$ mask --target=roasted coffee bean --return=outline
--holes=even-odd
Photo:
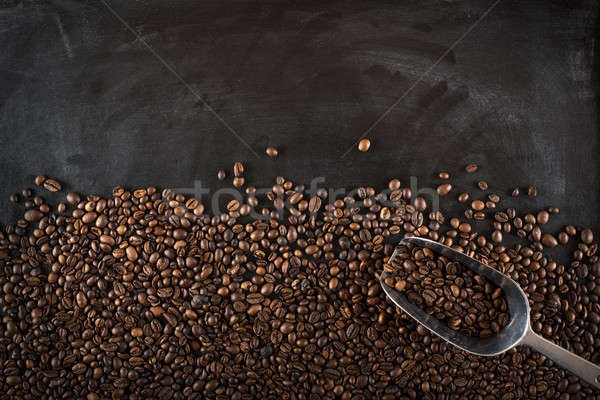
[[[369,150],[371,145],[371,144],[370,140],[365,138],[366,139],[361,139],[358,144],[358,150],[362,152],[365,152]]]
[[[441,196],[447,195],[450,191],[452,189],[452,185],[448,183],[440,185],[437,188],[437,193]]]
[[[227,175],[225,171],[226,170],[220,169],[217,173],[217,177],[219,181],[223,181],[225,180]]]
[[[274,147],[267,147],[266,150],[266,154],[270,157],[277,157],[278,155],[278,150]]]
[[[448,172],[442,171],[443,172],[439,172],[438,176],[441,180],[442,179],[446,180],[450,178],[450,174]]]
[[[471,173],[473,173],[478,170],[478,165],[474,163],[471,163],[465,166],[465,171],[470,174]]]
[[[586,244],[591,244],[593,241],[594,237],[593,233],[591,229],[583,229],[581,233],[581,241]]]
[[[19,202],[19,195],[16,193],[14,193],[10,195],[9,199],[12,203],[16,203]]]
[[[552,248],[557,246],[558,244],[558,242],[556,238],[550,234],[543,234],[541,240],[542,244],[546,247]]]
[[[381,192],[367,185],[348,195],[329,199],[325,187],[311,194],[304,186],[279,176],[267,196],[252,186],[245,187],[246,197],[228,201],[224,214],[207,215],[198,200],[168,189],[115,187],[109,197],[66,193],[66,203],[55,207],[30,191],[20,218],[0,230],[0,355],[0,382],[7,398],[231,398],[235,399],[266,398],[466,398],[592,398],[595,392],[541,355],[523,346],[497,357],[481,358],[455,349],[400,312],[380,289],[379,278],[382,270],[406,277],[385,280],[431,315],[442,319],[453,329],[484,338],[496,334],[510,319],[500,290],[456,264],[433,255],[426,249],[412,249],[411,257],[400,262],[390,261],[397,238],[410,235],[430,238],[465,252],[511,276],[528,293],[532,330],[593,361],[598,358],[600,260],[592,231],[569,225],[555,235],[541,228],[548,215],[556,214],[551,208],[522,215],[515,208],[503,209],[494,194],[487,194],[480,211],[467,207],[465,215],[441,212],[436,202],[392,179]],[[572,241],[571,257],[559,263],[547,248]],[[442,209],[451,198],[439,198]],[[233,178],[242,187],[243,176]],[[254,218],[251,206],[261,218]]]
[[[35,177],[34,181],[36,185],[37,186],[41,186],[44,182],[46,179],[47,178],[43,175],[39,175]]]
[[[527,195],[530,197],[535,197],[537,194],[537,190],[535,186],[529,186],[527,189]]]
[[[398,179],[393,179],[389,181],[388,186],[389,190],[393,191],[398,190],[401,188],[401,181]]]
[[[470,196],[469,195],[468,193],[462,193],[458,195],[458,200],[460,203],[464,203],[468,201]]]
[[[477,182],[477,186],[480,190],[484,191],[488,189],[488,183],[485,181],[479,181]]]
[[[244,165],[240,162],[236,162],[233,167],[234,175],[234,177],[240,177],[243,175],[244,171]]]
[[[245,181],[246,180],[242,177],[234,177],[233,182],[233,186],[237,188],[239,188],[243,186]]]
[[[471,204],[471,208],[474,210],[478,211],[482,211],[485,207],[485,203],[483,201],[479,200],[474,200]]]
[[[511,193],[512,198],[513,197],[516,197],[520,195],[520,191],[519,188],[514,188]]]
[[[61,184],[57,181],[53,179],[46,179],[43,183],[43,187],[47,190],[51,192],[58,192],[58,191],[62,190],[62,188]]]

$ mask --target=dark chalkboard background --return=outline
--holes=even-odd
[[[520,201],[526,210],[555,204],[562,209],[553,229],[567,222],[600,228],[600,161],[598,97],[599,40],[598,5],[597,1],[499,1],[490,11],[491,1],[300,2],[116,1],[62,1],[5,4],[0,10],[0,222],[14,222],[23,209],[8,202],[9,193],[33,185],[33,176],[43,172],[66,183],[67,189],[108,195],[114,185],[192,187],[197,179],[214,189],[225,186],[216,180],[216,171],[238,160],[246,163],[248,183],[269,186],[277,174],[305,183],[315,176],[325,176],[327,185],[345,187],[367,184],[382,186],[392,177],[419,176],[419,186],[436,184],[435,172],[446,169],[475,194],[474,180],[486,178],[492,190],[503,195],[515,185],[536,184],[539,197]],[[397,105],[370,132],[372,151],[343,153],[396,101]],[[470,160],[483,165],[478,173],[468,177],[461,169]],[[209,110],[213,109],[253,150],[246,148]],[[279,146],[281,156],[274,161],[263,154],[267,145]],[[185,84],[144,46],[145,42],[181,77]],[[120,18],[131,26],[139,38],[126,28]],[[434,69],[430,68],[444,53],[448,53]],[[454,42],[471,29],[461,42]],[[413,89],[398,101],[417,82]]]

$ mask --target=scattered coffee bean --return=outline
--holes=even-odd
[[[450,178],[450,174],[448,172],[442,171],[443,172],[439,172],[438,176],[441,180],[442,179],[446,180]]]
[[[474,200],[471,204],[471,208],[474,210],[478,211],[482,211],[485,207],[485,203],[481,200]]]
[[[9,198],[10,202],[14,203],[18,203],[19,201],[19,195],[16,193],[14,193],[9,196]]]
[[[594,238],[594,235],[591,229],[583,229],[581,233],[581,241],[586,244],[588,244],[588,245],[592,243]]]
[[[465,171],[470,174],[471,173],[473,173],[478,170],[478,165],[474,163],[471,163],[465,166]]]
[[[437,192],[440,196],[444,196],[448,194],[452,188],[452,185],[448,183],[440,185],[437,188]]]
[[[41,186],[44,182],[46,179],[47,178],[43,175],[39,175],[35,177],[34,181],[36,185],[37,186]]]
[[[370,140],[365,138],[366,139],[361,139],[358,144],[358,150],[362,152],[365,152],[369,150],[371,145],[371,144]]]
[[[468,201],[470,196],[469,195],[468,193],[464,193],[464,192],[460,194],[459,193],[458,200],[460,203],[464,203]]]
[[[527,189],[527,194],[529,197],[533,197],[537,196],[537,190],[535,186],[529,186]]]
[[[62,190],[62,188],[61,184],[57,181],[53,179],[46,179],[43,183],[43,187],[47,190],[51,192],[58,192],[58,191]]]
[[[480,190],[484,191],[488,189],[488,185],[487,182],[483,181],[479,181],[477,182],[477,186]]]
[[[274,147],[267,147],[266,150],[266,154],[270,157],[277,157],[278,155],[278,150]]]
[[[226,178],[226,173],[223,169],[219,169],[217,173],[217,177],[219,181],[224,181]]]
[[[242,177],[234,177],[233,182],[233,186],[237,188],[239,188],[243,186],[245,181],[246,180]]]
[[[236,162],[233,167],[234,175],[234,177],[242,177],[242,176],[244,172],[244,167],[242,163],[240,162]]]

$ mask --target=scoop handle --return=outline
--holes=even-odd
[[[562,367],[566,369],[576,376],[590,384],[595,390],[600,390],[600,366],[596,365],[573,353],[551,342],[534,332],[529,328],[521,343],[530,347],[543,354]]]

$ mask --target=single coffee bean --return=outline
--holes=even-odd
[[[485,203],[483,201],[479,200],[474,200],[471,204],[471,208],[474,210],[478,211],[482,211],[485,207]]]
[[[537,190],[535,186],[529,186],[527,189],[527,195],[530,197],[535,197],[537,194]]]
[[[226,179],[226,173],[223,169],[219,169],[221,170],[218,170],[217,175],[218,180],[223,181]]]
[[[478,165],[474,163],[470,163],[465,166],[465,171],[470,174],[471,173],[473,173],[478,170]]]
[[[27,188],[21,191],[21,193],[24,198],[28,198],[32,197],[33,193],[31,189]]]
[[[232,200],[227,204],[227,208],[229,212],[237,211],[240,205],[238,200]]]
[[[16,193],[14,193],[10,195],[9,199],[12,203],[16,203],[19,202],[19,195]]]
[[[66,195],[66,199],[69,204],[73,205],[77,205],[81,200],[80,196],[77,193],[73,192],[68,192]]]
[[[541,240],[541,241],[544,246],[544,247],[553,248],[557,246],[558,244],[558,242],[556,238],[550,234],[543,234]]]
[[[439,172],[438,176],[440,179],[444,179],[445,180],[450,178],[450,174],[448,172],[442,171],[443,172]]]
[[[468,201],[469,197],[470,197],[468,193],[464,193],[464,192],[460,194],[459,193],[458,200],[460,203],[464,203]]]
[[[43,187],[47,190],[51,192],[58,192],[58,191],[62,190],[62,188],[61,184],[57,181],[53,179],[46,179],[43,183]]]
[[[44,182],[46,179],[47,178],[43,175],[39,175],[35,177],[34,181],[36,185],[37,186],[41,186]]]
[[[277,157],[278,155],[278,150],[274,147],[267,147],[266,150],[266,154],[270,157]]]
[[[519,188],[514,188],[511,193],[512,198],[513,197],[516,197],[520,195],[520,191]]]
[[[370,140],[365,138],[366,139],[361,139],[358,144],[358,150],[362,152],[365,152],[369,150],[371,145],[371,144]]]
[[[233,182],[233,186],[237,188],[239,188],[243,186],[245,181],[246,180],[242,177],[234,177]]]
[[[36,209],[31,209],[26,211],[24,215],[24,219],[29,222],[36,222],[42,219],[44,215],[43,214],[40,210]]]
[[[393,178],[395,179],[390,180],[388,184],[388,187],[391,191],[395,191],[400,189],[401,185],[401,181],[397,179]]]
[[[234,175],[234,177],[242,177],[242,176],[244,172],[244,167],[242,163],[240,162],[236,162],[233,167]]]
[[[452,185],[448,183],[440,185],[437,188],[437,192],[440,196],[444,196],[448,194],[452,188]]]
[[[590,244],[593,242],[594,236],[594,235],[591,229],[585,229],[581,231],[580,237],[582,242],[586,244]]]
[[[421,212],[425,211],[427,207],[427,203],[425,199],[423,197],[419,196],[414,199],[413,204],[416,209],[417,210]]]
[[[488,185],[487,182],[483,181],[479,181],[477,182],[477,186],[480,190],[484,191],[488,189]]]
[[[550,214],[546,211],[544,210],[537,212],[537,216],[536,219],[538,224],[544,225],[548,223]]]

